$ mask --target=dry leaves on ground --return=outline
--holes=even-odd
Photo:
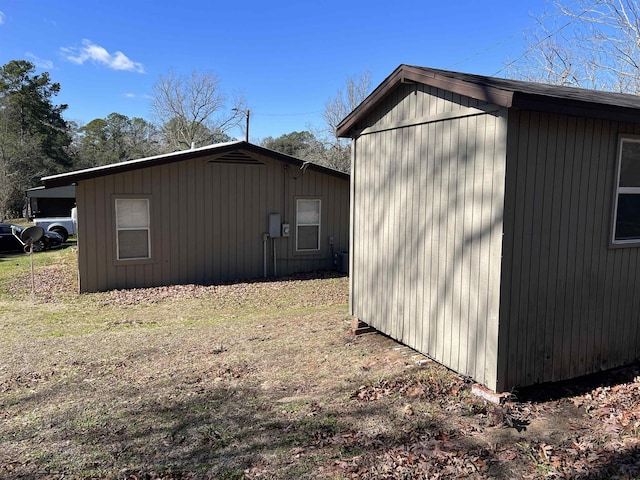
[[[261,303],[257,307],[279,307],[286,301],[286,306],[290,306],[309,307],[327,305],[346,304],[348,300],[348,293],[340,279],[344,279],[344,274],[330,270],[322,270],[314,272],[296,274],[278,278],[258,279],[213,285],[175,285],[117,290],[92,294],[92,298],[98,303],[103,305],[136,306],[142,304],[153,304],[173,300],[198,299],[215,297],[217,306],[222,309],[231,306],[245,306],[249,303]],[[65,265],[50,265],[37,268],[35,279],[35,300],[41,302],[54,302],[66,296],[77,294],[78,288],[76,274]],[[14,298],[26,298],[31,295],[31,272],[24,272],[8,285],[8,293]],[[313,288],[313,283],[317,284],[315,294],[312,296],[295,293]],[[279,292],[284,290],[290,293],[284,298]],[[327,279],[335,279],[335,282],[326,282]]]

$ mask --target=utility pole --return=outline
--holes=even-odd
[[[238,112],[244,112],[246,116],[246,131],[245,140],[248,144],[249,140],[249,130],[250,114],[250,110],[248,109],[246,110],[242,110],[237,108],[233,108],[232,110]]]
[[[245,138],[247,143],[249,142],[249,129],[250,115],[250,111],[248,108],[246,111],[246,134]]]

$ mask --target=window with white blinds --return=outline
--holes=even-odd
[[[151,258],[150,237],[150,222],[149,199],[145,198],[119,198],[115,200],[116,226],[117,260],[147,259]]]
[[[320,250],[321,207],[321,200],[317,199],[298,199],[296,206],[296,251],[316,251]]]

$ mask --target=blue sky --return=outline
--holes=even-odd
[[[361,1],[277,1],[166,1],[112,0],[105,2],[66,0],[0,0],[0,65],[15,59],[26,59],[37,65],[39,71],[48,71],[53,81],[61,83],[61,93],[54,101],[70,105],[64,118],[86,123],[114,112],[151,119],[149,99],[154,83],[171,69],[180,74],[190,74],[193,69],[213,72],[219,77],[221,89],[228,94],[240,93],[245,96],[251,112],[250,137],[252,141],[322,125],[320,114],[327,100],[343,86],[347,78],[369,70],[374,88],[401,63],[490,75],[496,74],[524,51],[523,31],[534,27],[533,15],[539,15],[545,7],[545,1],[483,0],[382,2],[377,0]],[[238,130],[230,134],[243,137]]]

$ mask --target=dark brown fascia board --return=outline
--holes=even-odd
[[[425,69],[417,69],[414,67],[405,66],[405,72],[403,78],[405,83],[409,80],[465,96],[488,102],[492,104],[508,108],[512,105],[513,91],[501,89],[477,83],[462,80],[450,77]]]
[[[46,188],[76,184],[80,181],[155,166],[223,153],[235,150],[243,150],[271,157],[284,162],[301,167],[306,164],[310,169],[341,178],[348,179],[349,174],[311,163],[262,147],[243,141],[239,141],[191,150],[178,152],[141,159],[122,162],[101,167],[97,167],[45,177],[41,179]]]
[[[582,98],[573,98],[565,93],[557,96],[550,89],[549,94],[522,91],[518,85],[511,87],[501,88],[484,84],[481,80],[477,81],[456,78],[434,69],[405,65],[401,65],[359,106],[338,125],[337,132],[338,136],[355,138],[361,130],[355,128],[359,121],[389,93],[400,83],[420,83],[485,101],[508,108],[516,108],[522,110],[542,111],[575,116],[640,123],[640,109],[632,103],[618,104],[607,99],[611,93],[601,92],[605,99],[598,99],[598,92],[590,91],[591,99],[583,93]]]
[[[336,132],[338,137],[353,137],[351,130],[357,122],[386,97],[388,93],[401,83],[420,83],[492,103],[501,106],[510,107],[512,103],[513,92],[449,77],[424,68],[418,68],[402,64],[390,75],[357,107],[338,125]]]
[[[514,96],[513,107],[520,110],[539,111],[565,115],[635,123],[640,123],[640,112],[636,108],[576,100],[517,92]]]
[[[402,70],[405,65],[400,65],[370,94],[366,97],[360,105],[359,105],[339,123],[336,129],[336,135],[339,137],[351,137],[350,132],[351,128],[356,124],[359,119],[379,103],[386,96],[389,91],[402,81]]]

